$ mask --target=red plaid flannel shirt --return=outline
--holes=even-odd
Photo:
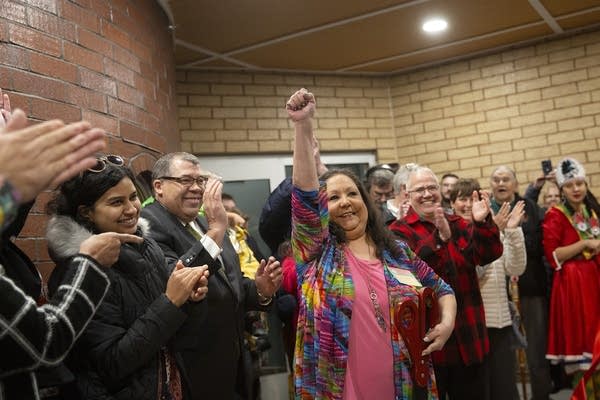
[[[489,349],[489,342],[485,322],[484,310],[476,270],[476,265],[485,265],[500,257],[503,251],[498,228],[489,215],[483,222],[471,223],[458,216],[446,215],[452,232],[452,238],[446,243],[442,242],[433,223],[421,219],[412,207],[405,218],[390,225],[390,229],[398,236],[445,281],[454,289],[457,302],[457,314],[453,333],[442,350],[433,353],[434,363],[438,365],[456,365],[462,363],[469,365],[482,362]]]

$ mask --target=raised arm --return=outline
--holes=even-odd
[[[295,138],[293,162],[293,182],[295,186],[305,191],[318,190],[319,185],[313,149],[313,142],[312,119],[316,106],[314,96],[305,89],[301,89],[292,95],[286,104],[287,111],[290,118],[294,123],[295,131]]]

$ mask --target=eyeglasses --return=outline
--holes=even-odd
[[[95,165],[89,168],[88,167],[88,171],[96,173],[102,172],[106,169],[107,163],[117,166],[124,166],[124,160],[121,156],[115,155],[106,155],[97,157],[97,161]]]
[[[416,193],[421,196],[425,194],[426,191],[430,193],[436,193],[439,189],[439,185],[427,185],[429,186],[418,187],[414,189],[409,191],[408,193]]]
[[[190,176],[175,177],[167,176],[163,176],[158,179],[162,179],[176,182],[185,187],[192,187],[195,182],[200,188],[204,188],[208,179],[208,176],[199,176],[195,178]]]

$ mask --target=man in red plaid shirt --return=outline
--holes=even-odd
[[[391,224],[390,229],[399,237],[405,241],[416,254],[426,262],[454,289],[458,305],[454,331],[442,350],[433,354],[433,358],[440,399],[445,399],[447,394],[451,400],[479,400],[488,398],[489,390],[486,386],[484,378],[486,369],[484,361],[489,350],[489,344],[485,322],[483,305],[476,270],[476,265],[486,265],[501,256],[503,249],[498,229],[494,222],[490,211],[488,194],[474,192],[472,210],[473,224],[460,217],[446,214],[441,207],[441,193],[438,179],[429,168],[418,167],[410,173],[407,184],[411,207],[407,215]]]

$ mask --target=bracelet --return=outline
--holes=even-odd
[[[259,305],[264,306],[271,304],[273,298],[272,296],[270,297],[265,296],[258,290],[258,286],[256,290],[256,291],[259,298],[258,301]]]
[[[19,206],[22,198],[20,192],[7,180],[0,176],[0,226],[5,227],[17,217],[19,210]]]

